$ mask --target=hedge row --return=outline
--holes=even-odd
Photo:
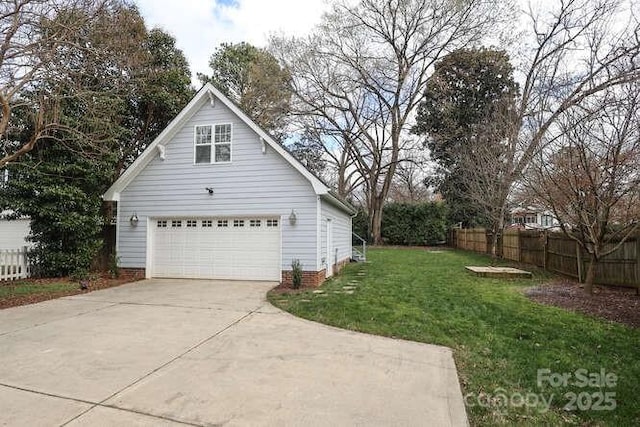
[[[432,245],[446,240],[447,222],[447,206],[441,202],[425,202],[423,203],[389,203],[384,207],[382,225],[382,236],[385,243],[395,245]],[[369,237],[367,214],[361,210],[354,219],[353,226],[354,232],[364,237]]]

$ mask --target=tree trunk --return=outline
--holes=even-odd
[[[498,258],[498,240],[499,236],[498,235],[498,230],[494,229],[492,234],[491,251],[491,255],[494,260]]]
[[[342,198],[346,199],[348,196],[347,185],[347,181],[345,177],[345,169],[343,166],[339,166],[338,168],[337,191],[338,195]]]
[[[383,243],[382,240],[381,231],[382,215],[383,203],[380,203],[377,198],[372,202],[372,208],[370,214],[370,227],[372,240],[375,245],[380,245]]]
[[[500,209],[500,212],[497,220],[493,224],[492,231],[493,233],[492,238],[491,251],[491,255],[494,260],[498,258],[499,255],[498,250],[498,244],[499,236],[504,229],[505,204],[503,204]]]
[[[587,294],[592,295],[593,293],[593,287],[595,276],[595,269],[598,261],[595,254],[591,253],[590,256],[589,264],[587,269],[585,281],[584,285],[584,289]]]

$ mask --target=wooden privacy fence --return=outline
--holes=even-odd
[[[588,256],[575,241],[569,238],[562,233],[536,230],[507,229],[498,241],[497,251],[503,258],[537,266],[547,270],[572,277],[581,281],[585,279],[589,261]],[[617,250],[600,260],[595,272],[595,283],[640,287],[640,236],[635,236],[624,242]],[[481,227],[475,229],[453,229],[451,235],[451,245],[457,248],[484,253],[491,253],[491,236],[489,232]]]
[[[453,229],[453,246],[462,249],[484,253],[489,253],[491,248],[490,249],[491,242],[489,236],[484,228],[476,228],[472,229]]]
[[[27,249],[26,247],[22,249],[12,250],[0,250],[0,281],[7,280],[14,280],[29,277],[30,273],[30,268],[27,255]]]

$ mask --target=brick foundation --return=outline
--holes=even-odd
[[[312,287],[320,286],[326,279],[326,270],[324,269],[318,271],[303,271],[302,284],[303,286]],[[144,279],[146,276],[146,272],[145,268],[120,268],[119,270],[120,276],[129,277],[136,280],[139,279]],[[282,270],[281,281],[282,285],[291,286],[292,284],[292,271],[288,270]],[[344,266],[351,261],[347,258],[340,261],[336,264],[334,264],[333,269],[334,274],[337,274]]]
[[[302,286],[309,287],[316,287],[323,283],[325,279],[326,273],[324,269],[320,271],[303,271],[302,276]],[[281,283],[286,286],[292,286],[292,271],[288,270],[282,270]]]
[[[326,270],[323,269],[319,271],[303,271],[302,286],[307,287],[319,287],[326,279]],[[286,286],[292,286],[292,271],[288,270],[282,270],[281,279],[281,283]],[[333,265],[333,273],[337,274],[344,266],[350,262],[350,258],[346,258]]]
[[[140,279],[144,279],[146,276],[146,269],[144,268],[119,268],[119,273],[121,277],[129,277],[136,280]]]

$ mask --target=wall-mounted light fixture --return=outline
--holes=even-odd
[[[131,224],[131,225],[136,226],[139,220],[139,219],[136,212],[134,212],[132,216],[131,216],[129,220]]]
[[[291,213],[289,216],[289,221],[290,225],[294,226],[296,224],[297,220],[297,215],[295,211],[295,210],[292,209]]]
[[[206,187],[205,190],[208,191],[209,195],[213,195],[214,193],[214,189],[211,187]]]

